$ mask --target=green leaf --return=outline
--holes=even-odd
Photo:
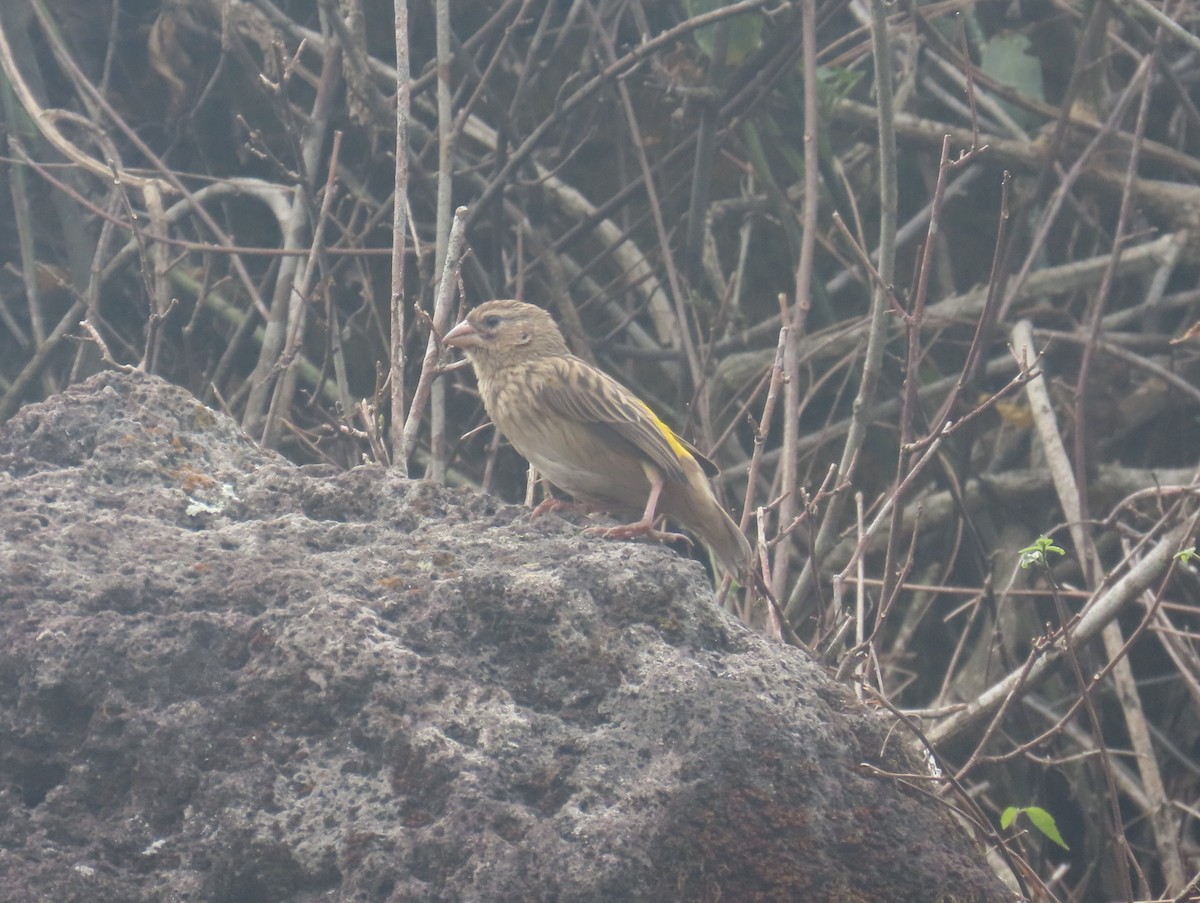
[[[1027,807],[1024,811],[1032,824],[1047,837],[1064,849],[1069,849],[1057,828],[1055,820],[1049,812],[1039,807]]]
[[[1044,101],[1045,97],[1042,68],[1039,60],[1029,53],[1031,42],[1025,35],[1011,32],[1004,32],[992,37],[984,46],[982,51],[981,68],[985,73],[1003,84],[1034,100]],[[1004,101],[999,102],[1017,123],[1028,129],[1035,128],[1041,120],[1033,114]]]
[[[1016,807],[1010,806],[1003,810],[1000,819],[1000,826],[1003,831],[1009,829],[1020,814],[1024,814],[1029,820],[1033,827],[1049,839],[1064,849],[1070,850],[1060,834],[1053,816],[1047,811],[1037,806],[1023,807]]]
[[[729,29],[728,45],[724,61],[732,65],[737,65],[760,46],[763,17],[756,13],[748,13],[727,19],[722,23],[706,26],[693,32],[693,36],[700,50],[711,60],[714,52],[716,28],[725,23]],[[728,5],[729,0],[684,0],[684,7],[689,17],[693,18]]]

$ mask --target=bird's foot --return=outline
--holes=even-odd
[[[604,509],[595,507],[587,504],[562,500],[551,497],[547,497],[536,506],[531,513],[530,520],[534,520],[544,514],[561,512],[572,513],[590,514]]]
[[[682,541],[692,546],[691,538],[679,533],[659,530],[653,520],[642,520],[634,523],[610,527],[592,527],[584,530],[583,535],[593,537],[612,539],[627,539],[639,537],[644,537],[664,542]]]

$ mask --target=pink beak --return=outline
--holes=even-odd
[[[480,335],[465,318],[443,336],[442,343],[447,346],[463,349],[479,346],[483,343]]]

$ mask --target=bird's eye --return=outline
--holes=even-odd
[[[501,317],[497,315],[489,315],[483,319],[483,327],[490,330],[496,329],[501,323]]]

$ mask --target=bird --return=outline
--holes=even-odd
[[[486,412],[500,433],[547,480],[591,510],[642,511],[640,519],[620,526],[588,528],[589,535],[618,539],[641,537],[671,541],[688,537],[658,530],[658,520],[665,515],[702,539],[725,569],[743,581],[752,570],[754,551],[738,526],[717,500],[708,479],[719,472],[716,466],[665,424],[645,402],[611,376],[573,354],[547,310],[518,300],[491,300],[475,308],[443,337],[442,344],[462,351],[473,368]],[[559,504],[550,500],[535,508],[534,515]]]

